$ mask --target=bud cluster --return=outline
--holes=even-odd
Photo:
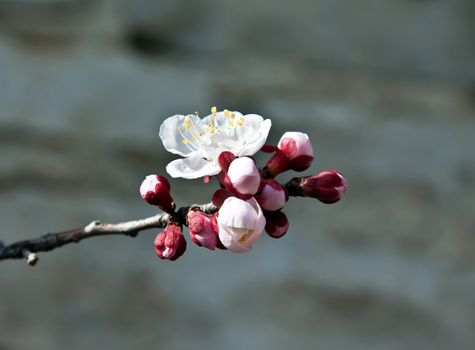
[[[347,182],[341,174],[333,170],[324,171],[316,175],[292,179],[284,185],[275,178],[288,170],[303,171],[309,168],[314,158],[313,148],[308,135],[300,132],[286,132],[276,146],[264,145],[260,151],[273,154],[261,169],[252,156],[239,156],[228,150],[220,152],[217,160],[219,174],[214,173],[220,188],[215,191],[211,201],[217,209],[210,212],[202,210],[198,207],[182,208],[176,212],[175,202],[171,195],[169,182],[165,177],[158,175],[148,175],[140,187],[140,192],[144,200],[168,213],[170,218],[164,230],[157,235],[154,244],[157,255],[163,259],[175,260],[185,252],[186,244],[182,227],[187,225],[190,239],[197,245],[212,250],[223,249],[238,253],[249,251],[265,230],[271,238],[281,238],[288,232],[289,221],[283,210],[291,195],[315,198],[326,204],[337,202],[347,188]],[[205,183],[210,178],[205,175]]]

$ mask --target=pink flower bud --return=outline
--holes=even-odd
[[[311,164],[314,158],[313,155],[313,148],[311,143],[307,134],[299,132],[286,132],[281,138],[277,146],[285,155],[289,159],[290,163],[290,168],[297,171],[302,171],[307,169]]]
[[[156,236],[154,243],[155,250],[158,257],[162,259],[166,259],[174,261],[184,254],[186,247],[186,241],[183,235],[180,227],[174,224],[168,224],[164,230]]]
[[[275,211],[279,210],[283,208],[288,199],[288,195],[286,190],[284,186],[277,181],[273,179],[263,180],[263,185],[262,189],[259,194],[255,196],[257,201],[263,210],[268,211]]]
[[[280,238],[286,234],[288,230],[289,224],[288,220],[285,214],[280,211],[275,212],[266,212],[265,215],[266,219],[266,223],[265,230],[271,237],[276,238]]]
[[[347,181],[341,174],[333,170],[327,170],[313,176],[303,178],[301,182],[302,192],[304,196],[312,197],[317,199],[324,203],[331,204],[339,201],[342,195],[347,189]]]
[[[274,152],[274,154],[262,170],[263,176],[266,178],[272,178],[283,172],[291,169],[297,171],[302,171],[307,169],[311,164],[314,158],[313,153],[313,148],[307,134],[299,132],[286,132],[281,138],[277,147],[270,145],[264,145],[262,151],[267,153]]]
[[[198,210],[189,210],[187,216],[187,220],[190,236],[194,243],[199,246],[203,246],[208,249],[213,250],[216,248],[218,240],[217,232],[214,231],[212,221],[210,216]]]
[[[149,204],[158,206],[164,211],[169,213],[173,213],[176,206],[174,201],[170,193],[170,185],[168,181],[165,177],[158,175],[148,175],[141,184],[140,188],[140,192],[143,199]]]
[[[224,202],[219,211],[217,219],[219,230],[219,238],[223,245],[229,250],[233,252],[240,253],[249,251],[260,236],[265,226],[266,222],[262,210],[254,198],[246,201],[235,197],[229,197]]]
[[[237,195],[249,196],[253,195],[258,191],[261,179],[259,170],[258,170],[254,160],[248,157],[241,157],[233,160],[229,166],[227,173],[226,182],[230,185],[230,189]]]

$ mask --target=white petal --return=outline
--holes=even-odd
[[[243,125],[244,131],[242,137],[244,138],[243,143],[243,148],[241,152],[240,156],[245,155],[253,155],[259,151],[265,143],[270,130],[272,124],[270,119],[263,120],[261,116],[253,114],[243,116],[245,119],[244,127]]]
[[[215,152],[219,155],[223,151],[229,151],[233,153],[233,154],[237,154],[242,148],[242,143],[239,139],[237,135],[233,135],[224,130],[225,131],[218,134],[213,135],[213,143],[207,149],[208,155],[213,153],[208,149],[214,146]],[[219,152],[215,151],[219,150]]]
[[[219,236],[220,240],[226,248],[230,251],[237,253],[242,253],[247,252],[251,250],[251,246],[246,244],[243,244],[235,240],[233,236],[232,229],[219,225]]]
[[[221,170],[219,166],[213,163],[202,158],[199,154],[196,153],[187,158],[174,160],[167,165],[166,170],[170,176],[176,178],[180,178],[193,179],[201,177],[214,175],[218,174]]]
[[[191,136],[187,130],[183,127],[185,120],[187,117],[183,115],[175,115],[168,118],[161,124],[160,128],[159,135],[165,148],[171,153],[178,154],[185,157],[196,151],[197,150],[193,150],[190,144],[186,145],[183,142],[184,138],[191,139]],[[197,128],[201,128],[201,120],[197,117],[193,115],[193,120],[196,124]],[[184,136],[180,134],[178,128],[182,128],[182,132]]]
[[[246,240],[245,244],[251,246],[259,239],[264,229],[266,224],[266,220],[263,214],[262,210],[257,202],[254,197],[247,201],[250,204],[256,209],[257,213],[257,218],[256,220],[253,234]]]

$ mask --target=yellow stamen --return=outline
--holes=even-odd
[[[199,136],[199,132],[196,127],[196,122],[191,119],[189,120],[192,122],[187,122],[189,127],[186,129],[188,130],[190,135],[192,136],[192,140],[195,141],[196,141]],[[192,114],[191,116],[193,116]]]
[[[212,116],[216,116],[217,112],[217,107],[214,106],[211,108],[211,112]]]
[[[246,241],[251,235],[253,232],[253,230],[251,229],[239,229],[243,231],[244,231],[242,236],[238,239],[238,242],[242,243]]]
[[[224,115],[225,117],[229,117],[229,112],[226,108],[224,111]]]
[[[188,139],[184,139],[182,140],[183,144],[187,145],[189,142],[189,140]]]

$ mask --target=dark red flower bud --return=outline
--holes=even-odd
[[[168,181],[165,177],[158,175],[148,175],[141,184],[140,188],[140,192],[143,199],[149,204],[158,206],[164,211],[168,213],[173,213],[176,207],[175,203],[170,193],[170,185]]]
[[[287,218],[285,214],[279,210],[275,212],[264,212],[266,220],[266,224],[265,229],[269,236],[273,238],[280,238],[287,233],[289,227],[289,223]]]
[[[174,224],[168,224],[164,230],[155,237],[154,244],[155,250],[158,257],[162,259],[167,259],[173,261],[177,259],[182,255],[183,255],[186,249],[186,241],[183,235],[180,227]]]
[[[326,204],[331,204],[339,201],[342,195],[347,189],[347,181],[341,174],[333,170],[327,170],[313,176],[302,178],[301,182],[302,194],[305,196],[315,198]]]

